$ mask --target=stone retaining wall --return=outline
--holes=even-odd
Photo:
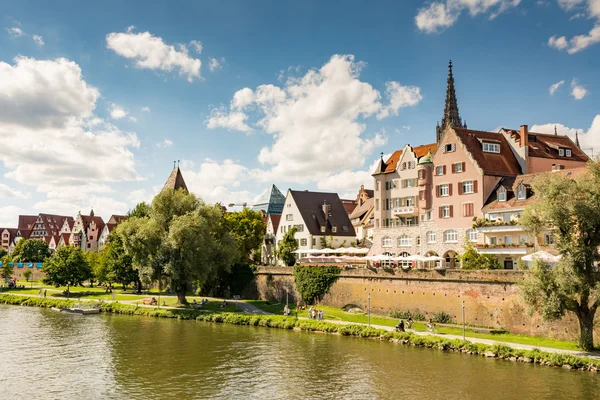
[[[551,323],[543,322],[536,314],[530,315],[527,307],[521,299],[520,290],[517,283],[523,278],[523,272],[508,270],[485,271],[448,270],[443,272],[433,271],[418,271],[354,269],[342,270],[341,276],[323,299],[322,304],[340,308],[350,305],[355,305],[367,311],[370,294],[370,306],[373,313],[386,314],[392,311],[404,311],[417,310],[428,316],[441,311],[448,313],[458,324],[463,320],[461,315],[463,300],[465,305],[465,319],[467,324],[497,328],[503,328],[513,333],[541,336],[570,340],[577,340],[579,328],[576,318],[568,316],[559,321]],[[290,294],[290,300],[299,298],[294,288],[293,268],[279,267],[260,267],[252,287],[245,295],[268,300],[285,301],[286,292]],[[600,344],[600,328],[595,331],[595,341]]]

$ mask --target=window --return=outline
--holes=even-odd
[[[517,191],[517,198],[518,200],[522,200],[526,199],[526,190],[525,186],[521,184],[521,185],[518,186]]]
[[[428,244],[429,243],[435,243],[436,241],[436,236],[435,232],[432,231],[428,231],[426,235]]]
[[[484,152],[493,153],[500,153],[500,144],[498,143],[483,142],[482,144],[482,148]]]
[[[508,245],[512,244],[512,236],[504,236],[504,243]]]
[[[412,245],[412,241],[410,237],[406,235],[403,235],[398,238],[398,246],[403,247],[409,247]]]
[[[410,207],[414,206],[414,197],[408,197],[404,200],[406,200],[406,206],[408,207]]]
[[[450,209],[451,209],[449,205],[445,205],[441,207],[442,211],[441,215],[442,217],[443,218],[450,218],[451,216],[451,214]]]
[[[506,190],[499,189],[497,193],[497,196],[498,202],[505,202],[506,200]]]
[[[407,166],[407,163],[405,162],[404,161],[401,165],[401,170],[405,170]]]
[[[401,183],[402,188],[409,188],[416,187],[417,185],[417,180],[415,179],[406,179],[401,181],[402,185]]]
[[[554,234],[552,233],[545,233],[544,236],[544,245],[548,246],[549,245],[553,245],[554,243]]]
[[[302,224],[298,224],[300,225],[295,225],[297,229],[298,232],[303,232],[304,230],[304,225]]]
[[[307,240],[306,238],[302,238],[301,240],[300,238],[300,245],[303,246],[307,246]]]
[[[444,144],[444,152],[454,152],[456,147],[454,143]]]
[[[570,149],[566,149],[566,155],[567,157],[571,157],[572,153]]]
[[[468,230],[467,231],[467,236],[468,240],[472,242],[476,242],[477,240],[477,231],[474,229],[470,229]]]
[[[408,169],[414,169],[416,165],[415,166],[415,161],[409,161],[408,164]]]
[[[287,206],[289,209],[291,207],[291,203],[288,203]]]
[[[379,199],[375,199],[375,210],[378,211],[379,209],[379,205],[380,201]]]
[[[561,148],[559,150],[559,156],[564,156],[565,154],[565,150]]]
[[[519,235],[519,243],[521,244],[525,244],[529,242],[528,237],[527,235]]]
[[[322,233],[325,233],[326,231],[326,226],[321,226],[320,229]]]
[[[332,226],[332,232],[335,233],[337,232],[337,227],[336,226]]]
[[[420,246],[421,244],[421,240],[420,236],[417,236],[416,238],[416,242],[417,246]]]
[[[464,203],[463,206],[463,216],[466,217],[470,217],[474,216],[474,204],[472,203]]]
[[[462,189],[461,193],[464,194],[469,194],[474,193],[474,186],[473,181],[466,181],[461,183],[461,187]]]
[[[453,230],[448,230],[444,232],[444,242],[457,242],[458,240],[458,238],[457,231]]]
[[[293,214],[286,214],[286,221],[293,221]]]
[[[441,165],[442,166],[436,166],[436,175],[439,176],[444,175],[445,170],[445,166]]]
[[[312,245],[313,247],[316,246],[316,238],[312,238]]]
[[[432,218],[432,211],[428,211],[426,212],[427,218],[427,219],[429,222]]]
[[[464,169],[463,168],[463,163],[461,162],[459,163],[457,163],[453,164],[453,173],[462,173]]]
[[[492,245],[496,245],[497,243],[497,238],[495,237],[489,237],[489,244]]]
[[[425,190],[421,190],[420,192],[419,190],[419,200],[424,200],[426,199]]]
[[[379,219],[375,219],[375,228],[379,228]]]
[[[376,181],[375,190],[378,191],[380,190],[380,182],[378,181]]]
[[[441,184],[443,185],[439,185],[439,197],[442,197],[449,196],[449,184]]]
[[[343,226],[341,227],[342,231],[343,232],[348,232],[348,228],[347,226]]]
[[[388,237],[383,237],[382,240],[382,246],[385,247],[392,247],[393,245],[393,243],[392,238]]]

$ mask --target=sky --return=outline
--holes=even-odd
[[[361,184],[373,187],[372,170],[381,153],[385,156],[409,143],[414,146],[435,142],[435,123],[441,120],[445,96],[448,62],[452,58],[460,113],[471,129],[492,130],[529,125],[531,131],[578,135],[586,152],[600,154],[600,0],[557,0],[311,1],[88,1],[0,1],[0,227],[16,227],[18,214],[53,213],[71,215],[93,211],[104,217],[124,213],[140,201],[149,201],[160,189],[178,159],[188,188],[207,202],[251,204],[274,183],[284,192],[289,188],[336,192],[346,198],[354,198]]]

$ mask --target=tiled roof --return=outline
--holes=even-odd
[[[459,138],[473,158],[486,175],[499,176],[514,176],[521,173],[521,168],[506,139],[502,134],[491,132],[478,131],[459,128],[453,128]],[[488,140],[500,143],[501,153],[489,153],[483,151],[482,144],[484,140]]]
[[[276,232],[278,230],[281,217],[281,214],[269,214],[270,217],[273,225],[273,231]]]
[[[363,204],[355,208],[349,217],[351,220],[357,218],[362,218],[374,205],[374,198],[370,197],[372,198],[367,199]]]
[[[328,193],[290,190],[290,193],[300,212],[308,230],[311,235],[324,236],[346,236],[350,237],[355,236],[355,231],[349,219],[348,214],[341,201],[336,193]],[[322,208],[325,202],[330,206],[329,215],[325,215]],[[332,226],[336,226],[336,233],[332,232]],[[321,232],[321,226],[325,226],[325,232]],[[345,227],[346,231],[342,228]]]
[[[348,214],[351,214],[356,207],[357,205],[355,200],[343,199],[341,199],[343,205]]]
[[[127,218],[127,216],[123,215],[111,215],[107,223],[114,224],[118,224],[126,220]]]
[[[119,224],[115,223],[108,223],[106,224],[106,228],[107,228],[109,233],[113,231],[112,230]]]
[[[188,189],[184,180],[181,172],[179,167],[175,167],[172,171],[170,175],[165,183],[163,189],[170,189],[172,190],[183,189],[188,192]]]
[[[17,228],[23,230],[31,230],[38,217],[37,215],[19,215]]]
[[[488,198],[483,208],[483,211],[497,210],[523,208],[533,202],[535,195],[531,190],[531,186],[535,178],[543,174],[552,173],[556,173],[563,174],[571,178],[578,176],[587,171],[586,167],[579,168],[567,169],[550,172],[544,172],[532,174],[527,174],[502,178]],[[521,184],[525,185],[527,192],[526,198],[522,200],[516,198],[517,187]],[[499,202],[497,198],[498,189],[502,186],[506,189],[506,201]]]
[[[81,215],[82,220],[84,224],[85,231],[87,232],[87,230],[92,222],[93,221],[96,225],[98,229],[99,233],[100,232],[104,229],[105,224],[103,220],[100,216],[93,216]]]
[[[558,135],[530,132],[528,132],[528,153],[529,157],[546,158],[586,162],[589,158],[567,135]],[[508,129],[504,130],[518,143],[520,143],[520,135],[519,131]],[[571,156],[569,157],[559,155],[559,148],[567,149],[571,149]]]
[[[385,168],[383,169],[383,173],[389,173],[394,172],[397,168],[398,161],[399,161],[404,150],[397,150],[391,155],[385,163]],[[416,155],[417,159],[422,157],[426,155],[430,151],[433,153],[437,147],[437,143],[432,143],[413,147],[412,148],[412,152]]]

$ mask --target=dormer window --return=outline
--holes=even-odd
[[[455,151],[456,147],[455,143],[444,144],[444,153],[453,152]]]
[[[520,200],[524,200],[526,199],[526,195],[527,193],[526,188],[523,184],[519,184],[519,185],[517,188],[517,199]]]
[[[507,197],[507,193],[505,188],[504,187],[500,187],[497,192],[497,196],[498,202],[505,202]]]
[[[326,226],[321,226],[321,233],[325,233],[326,231]]]
[[[336,226],[332,226],[332,232],[335,233],[337,232],[337,227]]]
[[[499,143],[483,142],[482,143],[482,148],[484,152],[493,153],[500,153],[500,145]]]
[[[566,149],[565,152],[567,157],[571,157],[572,154],[571,149]]]
[[[561,148],[559,150],[559,156],[564,156],[565,154],[565,150]]]

